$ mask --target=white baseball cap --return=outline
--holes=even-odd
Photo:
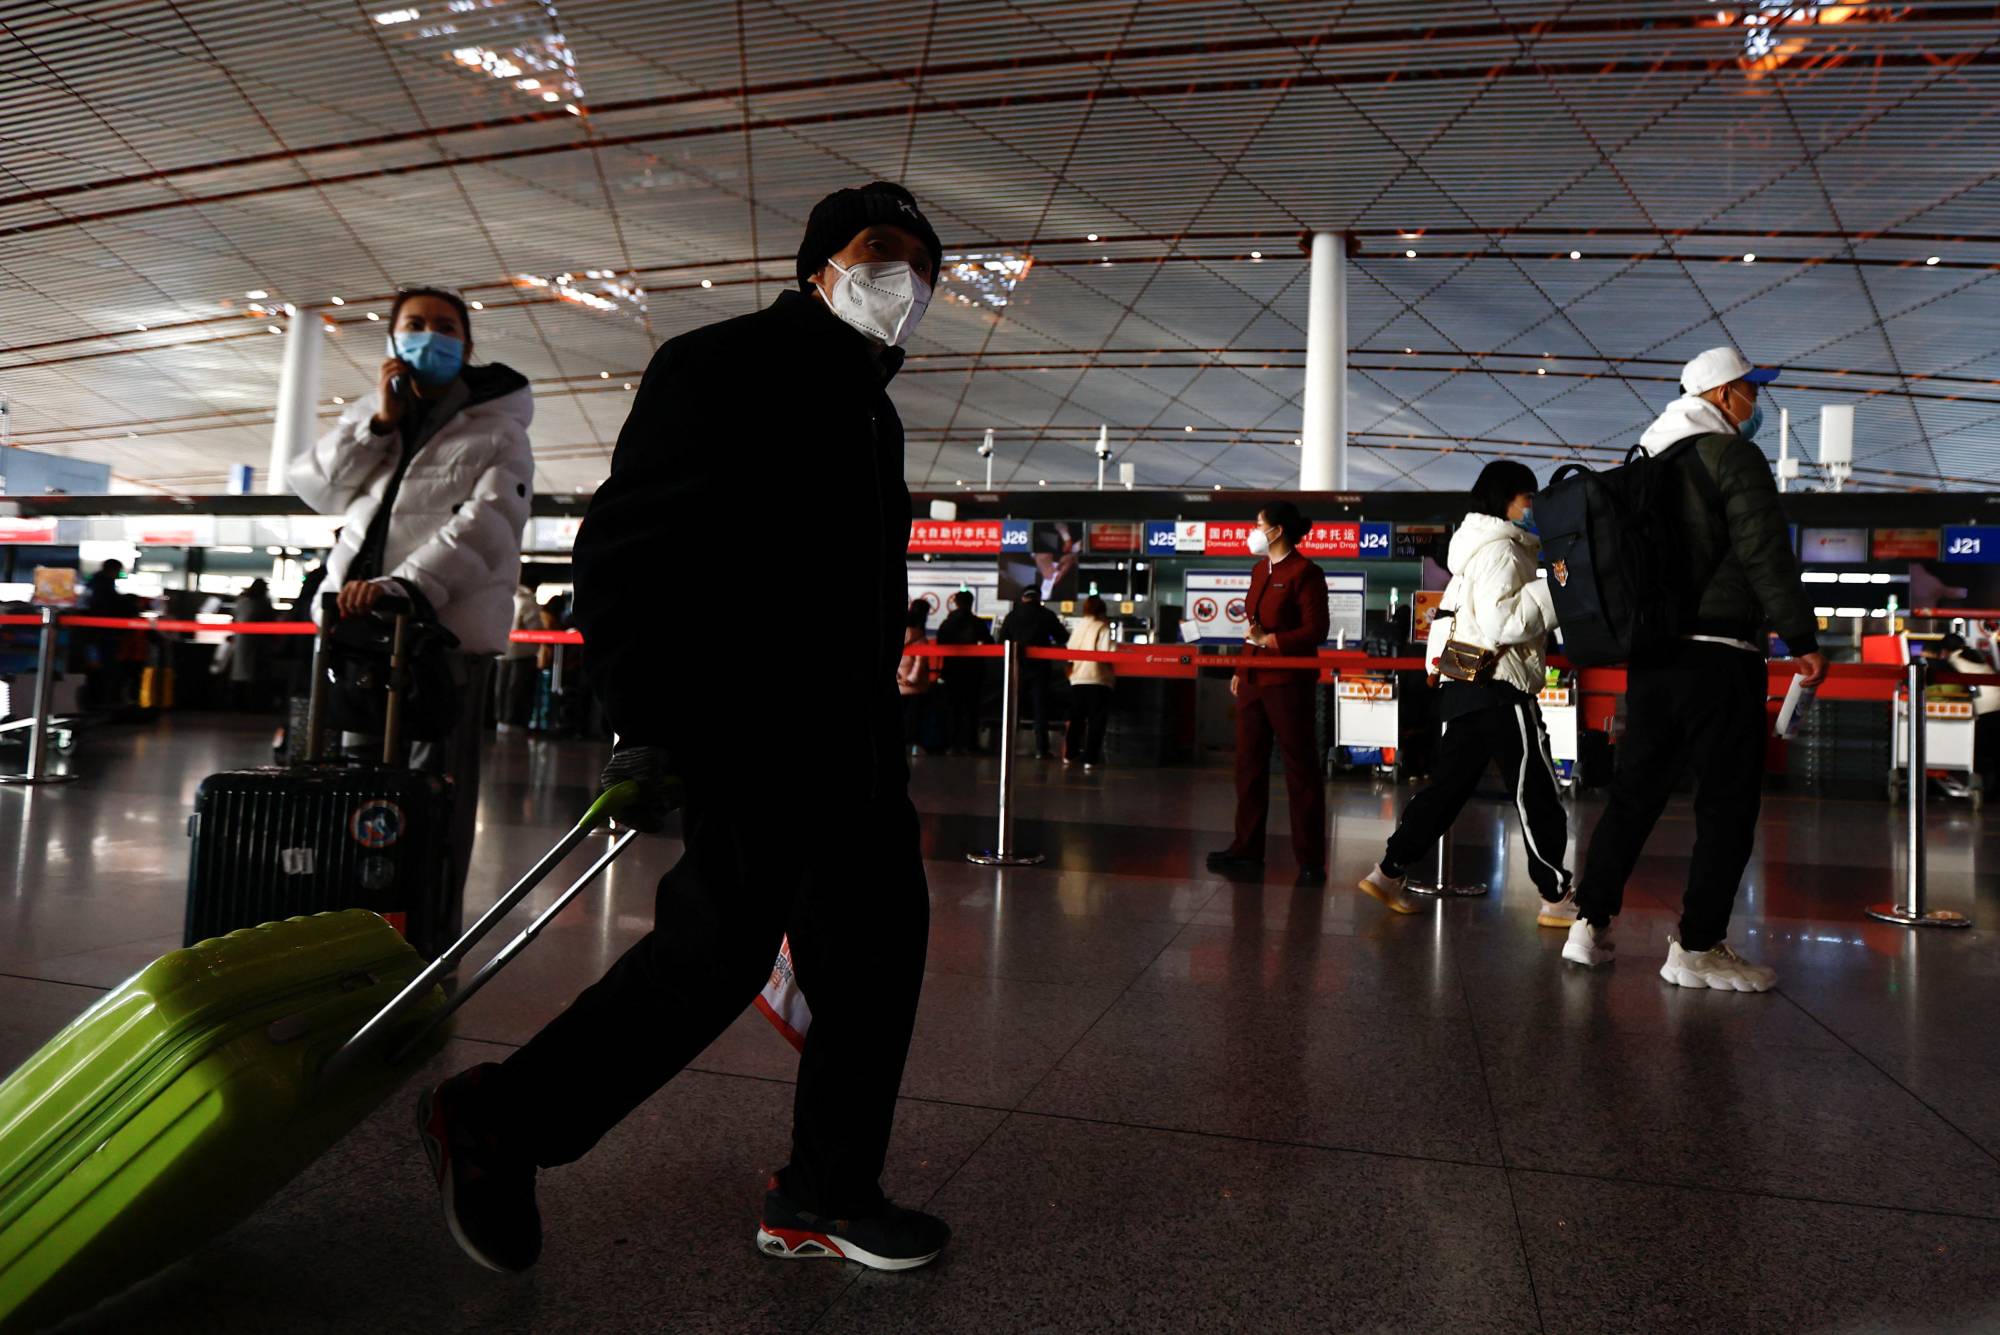
[[[1680,381],[1684,394],[1697,395],[1738,380],[1760,385],[1774,382],[1780,373],[1778,368],[1755,368],[1733,347],[1719,347],[1706,350],[1685,364]]]

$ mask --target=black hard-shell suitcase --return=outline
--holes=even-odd
[[[307,725],[306,762],[212,774],[199,785],[188,830],[192,841],[184,938],[187,945],[240,928],[289,917],[348,908],[372,909],[398,928],[421,954],[432,959],[459,934],[462,917],[449,841],[453,797],[448,780],[394,766],[400,751],[401,632],[408,614],[400,611],[381,766],[322,764],[325,718],[327,629],[336,616],[328,594],[315,659]]]

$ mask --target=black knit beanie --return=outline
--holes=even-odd
[[[942,246],[937,234],[918,208],[913,195],[901,185],[881,180],[857,189],[840,189],[821,200],[812,210],[796,262],[799,288],[808,290],[811,279],[833,255],[844,249],[861,232],[872,225],[894,225],[912,233],[924,244],[932,259],[930,281],[936,283],[942,262]]]

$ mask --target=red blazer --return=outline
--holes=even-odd
[[[1247,646],[1247,657],[1310,657],[1326,642],[1330,626],[1327,583],[1323,570],[1295,550],[1274,567],[1267,557],[1255,566],[1246,604],[1252,624],[1277,636],[1273,647]],[[1260,669],[1247,664],[1236,673],[1248,687],[1309,684],[1317,675],[1303,670]]]

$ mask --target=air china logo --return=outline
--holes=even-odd
[[[1560,587],[1566,587],[1569,576],[1569,571],[1566,560],[1557,559],[1551,563],[1551,573]]]

